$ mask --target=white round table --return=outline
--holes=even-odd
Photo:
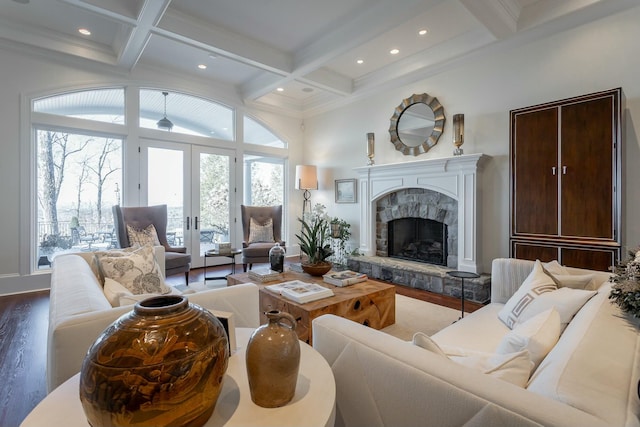
[[[245,355],[246,346],[253,330],[249,328],[236,328],[237,350],[230,358],[222,389],[213,414],[205,425],[209,427],[220,426],[271,426],[278,427],[303,425],[308,426],[333,427],[335,419],[335,400],[336,392],[333,374],[326,360],[316,351],[306,343],[300,342],[301,352],[301,361],[295,395],[291,402],[281,408],[263,408],[253,403],[251,399],[246,372]],[[45,397],[23,421],[21,427],[61,426],[72,427],[89,427],[79,397],[79,382],[80,374],[76,374]]]

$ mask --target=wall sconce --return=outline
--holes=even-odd
[[[375,134],[373,133],[367,133],[367,155],[369,159],[367,165],[371,166],[372,165],[374,164],[375,146]]]
[[[460,148],[464,142],[464,114],[455,114],[453,117],[453,143],[456,148],[453,153],[455,155],[462,155],[464,151]]]
[[[295,184],[295,189],[304,190],[303,196],[304,198],[302,214],[302,218],[304,219],[305,212],[311,211],[310,198],[310,194],[309,190],[318,190],[317,170],[316,166],[310,165],[296,165]]]

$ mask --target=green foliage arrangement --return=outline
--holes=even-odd
[[[325,212],[325,206],[320,204],[316,204],[311,213],[302,218],[298,218],[302,225],[300,234],[296,234],[300,244],[301,251],[308,257],[306,262],[309,264],[317,264],[323,262],[333,254],[330,243],[330,222],[328,217]]]
[[[632,314],[635,318],[640,318],[640,249],[633,252],[629,252],[630,258],[620,263],[613,268],[614,275],[610,279],[614,284],[610,293],[609,298],[625,312]]]

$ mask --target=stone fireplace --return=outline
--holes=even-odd
[[[360,167],[355,169],[359,176],[358,182],[360,199],[360,253],[369,256],[388,256],[388,222],[395,219],[411,217],[435,220],[446,224],[448,231],[447,245],[448,251],[446,264],[448,268],[478,273],[480,264],[478,260],[479,234],[477,229],[479,208],[478,175],[481,160],[487,156],[480,154],[466,154],[464,155],[391,164]]]
[[[479,211],[478,176],[481,160],[486,157],[480,153],[458,156],[355,168],[358,175],[358,192],[360,196],[360,240],[359,251],[362,255],[348,259],[348,268],[365,273],[370,277],[437,293],[460,297],[461,288],[459,280],[447,275],[448,271],[457,270],[481,273],[482,263],[478,260],[479,234],[477,227]],[[480,278],[465,280],[465,298],[478,302],[486,302],[490,296],[490,276],[482,274]]]
[[[453,268],[457,268],[458,240],[458,201],[444,194],[432,190],[420,188],[409,188],[395,191],[384,196],[376,201],[376,240],[376,256],[386,256],[446,266]]]

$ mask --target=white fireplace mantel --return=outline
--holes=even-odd
[[[408,188],[421,188],[439,192],[447,195],[458,201],[458,269],[477,273],[479,268],[477,249],[479,245],[479,234],[477,225],[478,207],[478,177],[482,160],[488,156],[481,154],[465,154],[465,155],[372,166],[359,167],[354,169],[359,174],[360,216],[360,252],[370,256],[375,255],[376,247],[376,203],[378,199],[392,192]]]

